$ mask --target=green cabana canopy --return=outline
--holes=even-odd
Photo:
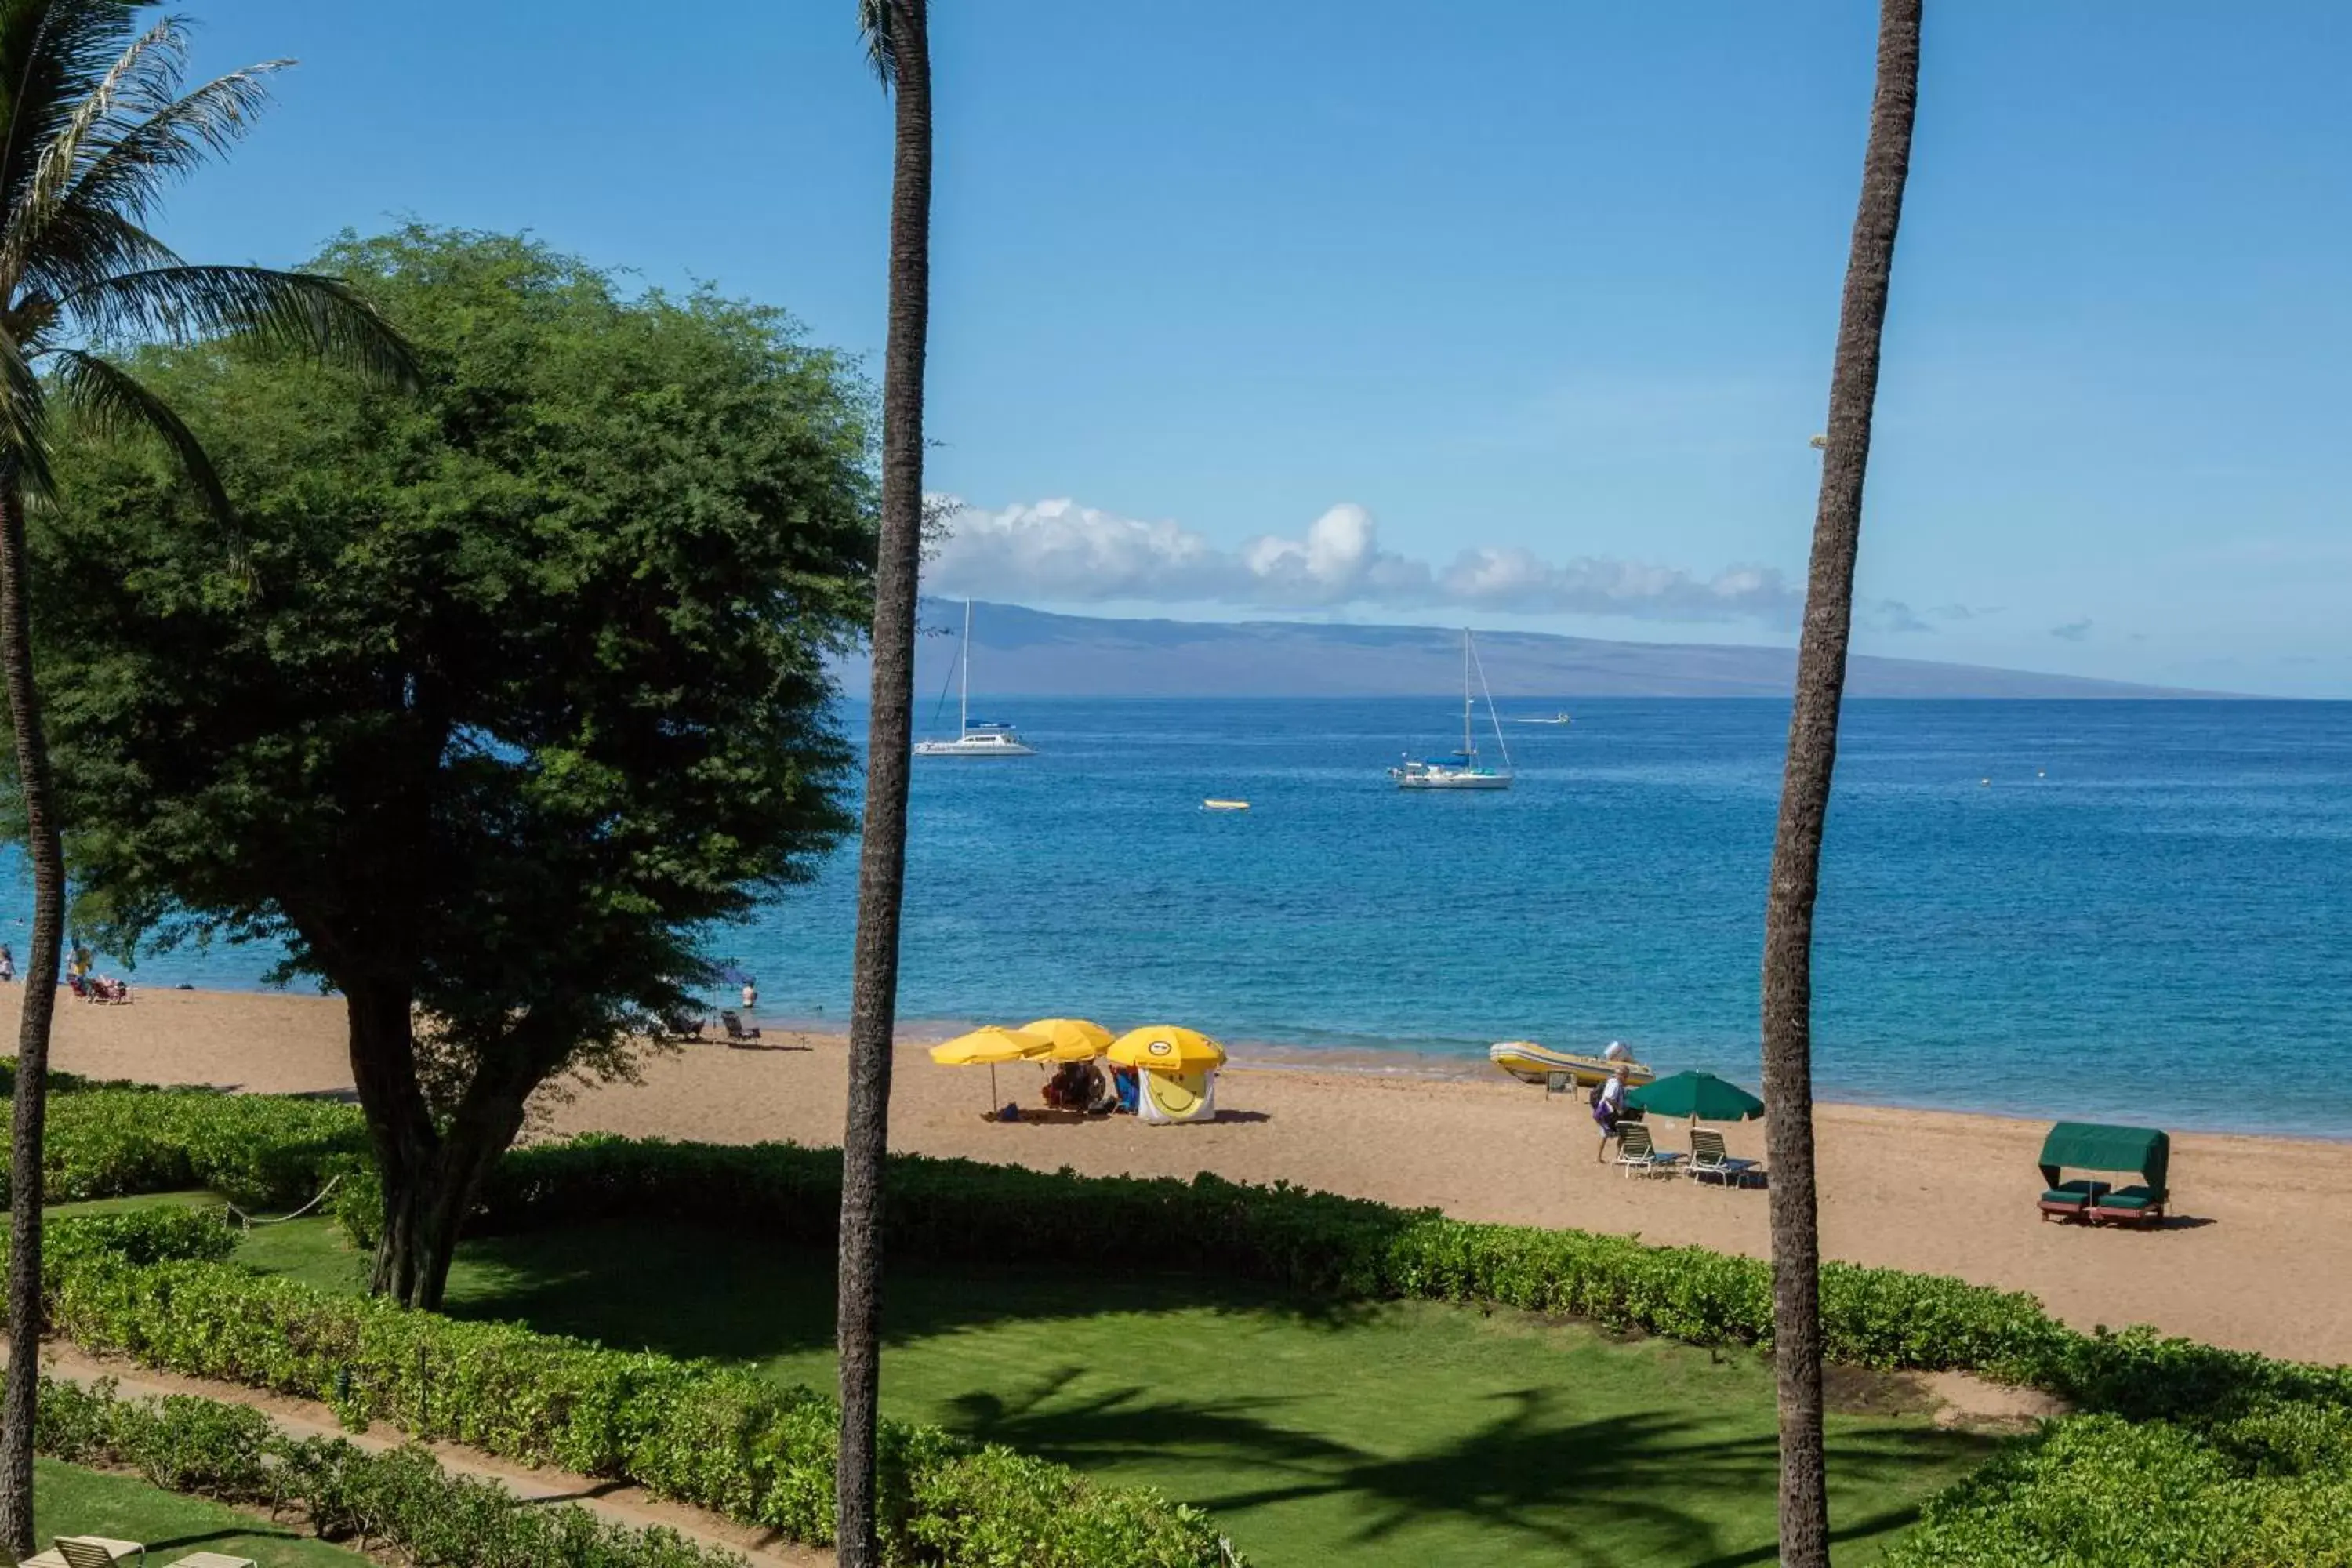
[[[2058,1188],[2063,1168],[2094,1171],[2135,1173],[2159,1198],[2166,1191],[2169,1147],[2168,1134],[2160,1130],[2060,1121],[2047,1134],[2039,1160],[2046,1187]]]

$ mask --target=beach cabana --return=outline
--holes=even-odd
[[[1198,1031],[1175,1026],[1157,1025],[1131,1030],[1113,1043],[1106,1054],[1113,1064],[1137,1069],[1139,1080],[1137,1114],[1146,1123],[1169,1124],[1213,1121],[1216,1071],[1227,1058],[1223,1046]]]
[[[2168,1197],[2169,1135],[2162,1130],[2060,1121],[2046,1135],[2038,1163],[2045,1184],[2039,1206],[2043,1218],[2079,1218],[2096,1223],[2147,1224],[2163,1218]],[[2069,1171],[2137,1175],[2138,1182],[2119,1186],[2094,1177],[2068,1177]]]

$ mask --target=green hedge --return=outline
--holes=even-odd
[[[422,1447],[373,1455],[342,1439],[295,1439],[278,1433],[260,1411],[183,1394],[131,1403],[117,1397],[110,1384],[88,1387],[44,1379],[41,1384],[37,1439],[37,1450],[63,1462],[132,1468],[162,1489],[268,1509],[272,1520],[293,1515],[326,1540],[352,1540],[362,1551],[392,1552],[420,1568],[533,1568],[560,1562],[567,1568],[743,1568],[739,1554],[705,1547],[667,1529],[633,1530],[604,1522],[577,1505],[524,1504],[494,1482],[448,1475]]]
[[[237,1095],[200,1089],[153,1089],[106,1086],[57,1093],[48,1104],[43,1161],[47,1201],[66,1202],[204,1187],[247,1206],[292,1208],[310,1200],[334,1173],[364,1166],[368,1143],[358,1110],[335,1101],[290,1097]],[[6,1173],[0,1170],[0,1202],[6,1201]]]
[[[782,1388],[750,1370],[647,1353],[625,1353],[508,1324],[462,1322],[370,1300],[337,1296],[223,1263],[191,1258],[146,1263],[87,1253],[54,1274],[51,1323],[87,1350],[124,1354],[149,1365],[326,1401],[348,1422],[387,1421],[416,1438],[458,1440],[507,1458],[629,1481],[806,1542],[832,1540],[837,1407],[806,1388]],[[885,1422],[881,1436],[884,1529],[894,1560],[973,1568],[1213,1568],[1228,1560],[1207,1516],[1148,1491],[1101,1486],[1063,1467],[968,1444],[936,1429]]]
[[[2262,1399],[2231,1420],[2215,1423],[2133,1422],[2106,1414],[2064,1418],[2002,1451],[1976,1474],[1937,1500],[1886,1558],[1888,1568],[2352,1568],[2352,1415],[2342,1407]]]
[[[142,1267],[173,1260],[226,1261],[236,1251],[239,1238],[218,1211],[158,1206],[112,1214],[71,1215],[50,1219],[44,1226],[42,1255],[45,1277],[51,1286],[79,1266],[96,1261]],[[10,1247],[6,1237],[0,1234],[0,1266],[4,1266]]]
[[[1240,1276],[1315,1293],[1493,1303],[1581,1318],[1700,1343],[1769,1343],[1772,1329],[1769,1264],[1758,1259],[1579,1231],[1475,1223],[1285,1185],[1242,1185],[1204,1173],[1192,1180],[1080,1177],[967,1161],[893,1155],[886,1183],[886,1237],[892,1250],[928,1258],[1088,1263],[1121,1252],[1135,1234],[1152,1235],[1154,1256],[1172,1267]],[[479,1235],[559,1226],[622,1215],[715,1226],[824,1248],[833,1245],[839,1209],[839,1152],[780,1143],[730,1146],[588,1137],[513,1152],[488,1178],[470,1229]],[[2024,1377],[2049,1361],[2068,1336],[2032,1296],[1944,1279],[1832,1262],[1822,1272],[1827,1352],[1839,1363],[1878,1368],[1970,1368]],[[356,1219],[371,1214],[372,1196],[356,1194]]]

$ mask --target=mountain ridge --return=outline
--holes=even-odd
[[[1370,697],[1435,695],[1461,690],[1461,633],[1443,627],[1276,621],[1202,622],[1073,616],[977,601],[973,616],[974,691],[1002,697]],[[1476,634],[1480,662],[1496,697],[1786,697],[1793,682],[1795,649],[1759,645],[1648,643],[1497,630]],[[1857,698],[2103,700],[2228,699],[2228,694],[1981,666],[1857,655],[1850,662],[1847,693]],[[924,600],[916,677],[926,695],[950,679],[963,621],[961,601]],[[839,673],[853,694],[862,686],[867,664],[860,658],[845,662]]]

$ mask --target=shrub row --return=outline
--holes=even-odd
[[[131,1468],[165,1490],[268,1508],[271,1518],[298,1517],[323,1539],[352,1542],[361,1551],[390,1549],[416,1568],[539,1568],[560,1562],[569,1568],[743,1568],[740,1556],[703,1546],[664,1529],[632,1530],[604,1522],[577,1505],[523,1504],[496,1483],[450,1475],[420,1446],[373,1455],[343,1439],[295,1439],[278,1433],[257,1409],[184,1395],[134,1402],[119,1399],[110,1384],[87,1387],[43,1379],[36,1435],[37,1450],[63,1462]]]
[[[173,1260],[225,1261],[236,1251],[239,1238],[218,1212],[160,1205],[110,1214],[69,1215],[50,1220],[44,1227],[42,1256],[45,1278],[53,1290],[57,1282],[79,1266],[95,1261],[142,1267]],[[9,1249],[8,1237],[0,1234],[0,1267],[4,1267]]]
[[[508,1324],[463,1322],[374,1300],[341,1297],[201,1258],[146,1263],[89,1254],[57,1271],[51,1289],[52,1324],[89,1350],[123,1353],[145,1364],[326,1401],[347,1422],[387,1421],[415,1438],[460,1440],[506,1458],[625,1480],[809,1543],[832,1540],[837,1407],[806,1388],[778,1386],[751,1371],[649,1353],[625,1353]],[[1100,1486],[1061,1466],[965,1443],[937,1429],[885,1422],[881,1438],[884,1534],[895,1561],[982,1568],[1213,1568],[1228,1560],[1207,1517],[1149,1491]]]
[[[339,1103],[296,1097],[239,1095],[202,1089],[147,1089],[105,1086],[58,1093],[48,1106],[44,1143],[45,1196],[55,1203],[205,1187],[249,1207],[294,1207],[311,1199],[335,1173],[364,1166],[368,1142],[357,1110]],[[6,1173],[0,1170],[0,1202],[6,1201]]]
[[[886,1232],[892,1249],[929,1258],[1092,1264],[1143,1233],[1170,1267],[1241,1276],[1313,1293],[1489,1303],[1578,1317],[1697,1343],[1769,1344],[1769,1265],[1759,1259],[1577,1231],[1476,1223],[1289,1186],[1237,1184],[1219,1178],[1094,1178],[965,1161],[893,1155],[886,1188]],[[2034,1296],[1939,1277],[1831,1261],[1822,1267],[1824,1351],[1835,1363],[1884,1369],[1966,1370],[2047,1389],[2075,1406],[2137,1420],[2226,1416],[2264,1399],[2294,1400],[2352,1408],[2352,1369],[2282,1362],[2137,1329],[2084,1334],[2053,1320]],[[617,1215],[709,1225],[819,1247],[832,1247],[839,1208],[839,1152],[786,1144],[711,1145],[593,1136],[512,1152],[487,1181],[472,1229],[489,1234],[569,1226]]]
[[[2066,1417],[2002,1451],[1978,1472],[1929,1504],[1920,1523],[1887,1556],[1889,1568],[2352,1568],[2352,1415],[2342,1407],[2264,1399],[2226,1421],[2210,1423],[2131,1422],[2108,1414]]]
[[[1571,1315],[1699,1343],[1769,1343],[1772,1326],[1769,1264],[1758,1259],[1578,1231],[1475,1223],[1280,1184],[1256,1187],[1217,1179],[1086,1178],[972,1162],[893,1155],[885,1191],[887,1245],[926,1258],[1084,1262],[1118,1254],[1135,1234],[1151,1234],[1156,1256],[1173,1267],[1244,1277],[1315,1293],[1473,1301]],[[833,1246],[839,1207],[839,1152],[778,1143],[736,1147],[591,1137],[513,1152],[488,1179],[471,1229],[484,1235],[564,1226],[620,1215],[714,1225],[821,1247]],[[1944,1279],[1832,1262],[1823,1268],[1822,1302],[1828,1353],[1841,1363],[1879,1368],[1969,1368],[2025,1375],[2049,1360],[2067,1335],[2032,1296]],[[374,1200],[362,1194],[353,1202],[362,1216]]]

